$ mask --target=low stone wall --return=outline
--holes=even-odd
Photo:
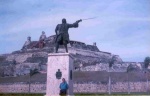
[[[75,82],[73,86],[74,88],[74,93],[107,93],[108,91],[108,87],[109,89],[108,83],[96,82]],[[29,84],[25,83],[8,83],[6,84],[0,84],[0,93],[29,93],[29,88]],[[147,82],[129,82],[130,88],[130,92],[148,92],[146,91],[150,92],[150,84],[149,82],[147,86]],[[128,86],[128,82],[115,82],[117,83],[112,83],[110,88],[111,90],[111,92],[128,92],[129,87]],[[33,93],[45,93],[46,91],[46,84],[44,83],[32,83],[30,88],[31,90],[30,92]]]
[[[112,83],[110,88],[111,90],[111,92],[128,92],[128,90],[130,87],[130,92],[148,92],[146,91],[150,92],[150,84],[149,82],[148,86],[146,82],[129,82],[129,87],[128,86],[128,82],[115,82],[117,83]],[[74,84],[74,92],[77,93],[107,93],[108,91],[109,85],[107,84],[103,84],[99,82],[97,83],[92,83],[88,82],[86,83],[78,83]]]
[[[130,92],[147,92],[147,87],[146,82],[129,82]],[[116,84],[112,84],[112,92],[128,92],[128,88],[129,90],[128,86],[128,82],[117,82]],[[150,87],[148,89],[150,92]],[[148,85],[149,87],[150,85],[150,84]]]
[[[10,83],[6,83],[8,84],[0,84],[0,93],[29,93],[29,84],[25,83],[12,83],[14,84]],[[30,87],[30,92],[33,93],[45,93],[46,91],[46,84],[42,83],[33,83],[35,84],[31,84]]]
[[[107,93],[107,88],[108,90],[107,85],[108,84],[94,83],[86,82],[88,83],[78,83],[74,84],[74,92],[77,93]]]

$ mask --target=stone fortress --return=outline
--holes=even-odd
[[[29,74],[29,70],[37,68],[38,69],[41,71],[45,71],[46,73],[46,68],[48,53],[52,53],[54,52],[55,36],[56,35],[52,35],[52,36],[47,37],[45,46],[44,47],[40,49],[36,43],[39,41],[32,41],[27,47],[27,49],[26,49],[15,51],[10,54],[4,54],[0,55],[0,76],[2,77],[9,76],[13,76],[24,75]],[[120,72],[126,72],[128,65],[131,64],[137,69],[142,69],[141,65],[143,64],[139,62],[123,62],[121,58],[117,55],[114,55],[112,53],[100,51],[96,45],[96,43],[95,43],[92,45],[86,45],[86,44],[82,42],[70,40],[70,44],[68,44],[69,49],[69,53],[70,53],[76,58],[75,61],[75,69],[73,70],[90,71],[104,71],[104,70],[108,71],[108,63],[113,55],[116,59],[116,61],[111,70],[113,71]],[[65,52],[63,48],[63,46],[61,46],[60,52]]]
[[[107,92],[108,90],[108,83],[106,78],[108,77],[108,71],[114,72],[115,77],[115,73],[121,75],[119,74],[126,73],[127,71],[127,67],[130,65],[135,73],[133,74],[138,74],[140,71],[142,75],[142,70],[143,62],[123,62],[119,55],[115,55],[111,53],[99,50],[95,43],[92,44],[94,45],[88,45],[82,42],[70,40],[70,44],[68,44],[69,53],[71,53],[74,58],[74,71],[76,75],[75,76],[77,77],[74,81],[74,92],[78,93],[91,92]],[[48,53],[52,53],[54,52],[55,40],[56,37],[57,36],[53,35],[46,38],[43,48],[39,48],[38,43],[38,41],[33,41],[28,45],[26,49],[18,50],[13,52],[9,54],[4,54],[0,55],[0,87],[0,92],[28,92],[28,85],[27,81],[20,81],[17,79],[13,79],[17,81],[10,82],[7,82],[7,78],[23,78],[30,74],[30,69],[38,69],[40,73],[40,74],[35,81],[34,79],[31,86],[32,88],[31,89],[33,93],[39,92],[40,93],[44,93],[46,84],[45,86],[46,79],[42,79],[42,78],[46,78],[41,75],[45,76],[47,69],[47,63]],[[78,77],[78,72],[89,73],[90,74],[94,72],[101,72],[96,74],[102,75],[106,73],[106,76],[104,76],[105,80],[101,80],[99,77],[100,80],[95,81],[90,79],[87,82],[86,79],[87,79],[85,74],[83,74],[84,79],[83,81],[79,80],[80,76]],[[131,85],[133,92],[141,92],[141,89],[143,86],[142,92],[145,92],[146,85],[145,79],[143,74],[143,79],[141,79],[137,81],[132,82],[132,85]],[[118,82],[114,80],[113,86],[112,89],[114,92],[127,91],[127,80],[123,80]],[[109,64],[108,64],[112,57],[115,57],[115,61],[111,69],[109,71]],[[65,52],[64,47],[60,46],[59,52]],[[13,89],[14,90],[5,90],[9,87]],[[134,77],[137,78],[141,76],[139,75]],[[91,76],[92,77],[94,75],[88,75],[89,77]],[[20,82],[25,82],[23,83],[18,83]],[[43,82],[41,83],[36,83],[38,82]],[[99,89],[94,89],[94,88],[98,88]],[[136,87],[138,88],[140,89],[136,89]],[[123,87],[126,86],[125,88]]]

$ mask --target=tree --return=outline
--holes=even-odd
[[[147,69],[150,64],[150,57],[146,57],[144,61],[144,68]]]
[[[148,84],[149,80],[148,82],[148,76],[147,71],[148,67],[150,64],[150,57],[146,57],[144,61],[144,70],[146,78],[147,85],[146,83],[147,89],[147,93],[148,91]]]
[[[109,68],[111,68],[115,62],[116,61],[116,57],[114,56],[113,55],[109,62]]]
[[[39,73],[38,69],[30,69],[29,80],[29,93],[30,93],[31,81],[31,77],[36,74]]]
[[[132,71],[136,69],[134,68],[133,67],[131,63],[127,68],[127,72],[126,70],[127,73]]]

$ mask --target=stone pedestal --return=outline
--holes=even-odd
[[[62,81],[62,78],[66,78],[65,79],[69,86],[68,93],[67,91],[68,95],[73,95],[73,84],[72,79],[73,63],[73,57],[68,53],[50,53],[52,54],[48,54],[47,72],[47,83],[46,92],[46,96],[59,96],[60,89],[59,86]]]

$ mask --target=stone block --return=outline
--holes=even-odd
[[[47,73],[47,83],[46,92],[46,96],[55,96],[59,95],[60,90],[59,87],[60,83],[62,82],[62,78],[65,78],[67,83],[68,83],[69,87],[68,92],[67,91],[68,95],[73,95],[73,87],[72,76],[73,64],[73,60],[72,56],[68,53],[51,53],[53,54],[49,54],[48,57]]]

